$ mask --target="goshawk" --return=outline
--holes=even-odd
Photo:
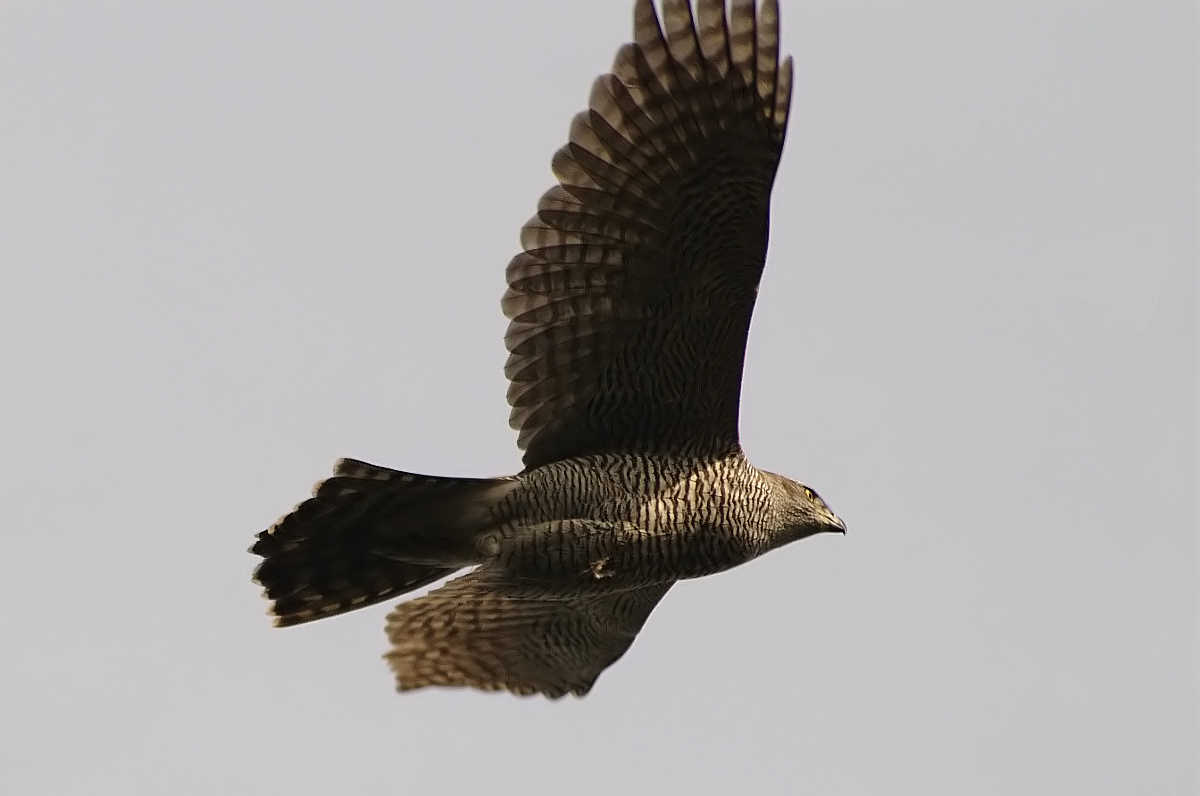
[[[418,475],[347,459],[297,508],[259,536],[251,551],[263,558],[255,573],[281,627],[320,619],[396,597],[471,566],[476,569],[421,597],[402,603],[387,616],[388,660],[401,690],[439,684],[560,697],[586,694],[602,671],[625,653],[655,606],[675,581],[723,571],[792,541],[845,527],[810,487],[750,465],[738,440],[739,393],[747,334],[767,248],[769,198],[785,136],[792,83],[792,62],[778,59],[778,9],[775,0],[732,0],[728,13],[722,0],[663,0],[661,19],[650,0],[636,0],[633,41],[619,49],[611,72],[594,81],[587,109],[573,118],[567,143],[552,159],[558,184],[545,193],[521,234],[522,251],[508,264],[505,296],[508,398],[525,469],[514,476],[472,479]]]

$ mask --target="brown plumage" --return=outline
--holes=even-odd
[[[559,184],[547,192],[520,236],[525,251],[510,262],[502,308],[511,322],[507,335],[510,417],[530,468],[561,458],[615,450],[719,455],[737,448],[738,399],[747,332],[766,253],[769,197],[784,140],[791,89],[791,59],[778,64],[778,10],[768,1],[756,19],[753,2],[735,2],[728,20],[722,2],[700,2],[694,19],[686,1],[665,2],[662,28],[649,1],[635,4],[635,42],[619,49],[612,71],[594,82],[588,108],[572,121],[569,140],[552,161]]]
[[[588,110],[574,117],[568,143],[552,159],[559,184],[546,193],[520,235],[523,250],[509,263],[502,307],[507,317],[509,399],[526,469],[516,477],[461,479],[420,476],[345,459],[310,498],[260,536],[252,551],[264,558],[256,572],[281,626],[306,622],[397,596],[472,565],[479,568],[417,599],[402,603],[388,615],[389,660],[401,690],[443,684],[556,696],[587,693],[599,673],[624,653],[659,600],[676,580],[720,572],[790,541],[845,527],[809,487],[749,465],[738,443],[738,404],[747,333],[766,253],[769,198],[785,135],[791,88],[791,61],[778,59],[778,10],[774,1],[733,0],[727,16],[722,0],[664,0],[661,22],[650,0],[637,0],[633,42],[619,49],[612,71],[594,83]]]

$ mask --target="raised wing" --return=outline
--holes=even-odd
[[[611,451],[723,453],[737,447],[737,420],[745,342],[767,247],[769,197],[784,140],[791,90],[791,59],[778,62],[778,9],[774,0],[766,0],[756,15],[754,0],[733,0],[727,19],[723,0],[698,0],[695,16],[687,0],[664,0],[661,26],[651,0],[637,0],[633,42],[621,48],[610,73],[595,81],[587,110],[573,119],[569,142],[552,161],[560,184],[547,192],[521,234],[524,251],[510,262],[502,307],[510,322],[506,337],[511,418],[528,468],[567,457]]]
[[[470,686],[486,690],[506,690],[519,694],[541,693],[554,699],[569,693],[580,696],[588,692],[599,674],[625,653],[657,603],[673,583],[666,583],[624,592],[611,592],[562,598],[525,598],[493,580],[486,571],[476,571],[454,580],[423,597],[401,604],[388,616],[387,633],[394,648],[385,655],[396,676],[399,691],[433,685]]]

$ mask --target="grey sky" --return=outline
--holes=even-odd
[[[680,585],[667,596],[631,650],[582,702],[436,690],[396,696],[384,661],[383,607],[291,630],[270,629],[244,548],[344,455],[431,474],[493,475],[520,467],[504,401],[502,271],[550,175],[549,158],[630,27],[630,2],[398,3],[36,3],[0,4],[0,465],[6,505],[0,560],[0,792],[10,794],[739,793],[904,794],[1193,794],[1197,785],[1197,5],[1187,2],[783,2],[783,45],[798,60],[793,120],[774,199],[770,258],[751,335],[743,400],[743,443],[755,463],[813,484],[850,526],[847,537],[809,539],[723,575]]]

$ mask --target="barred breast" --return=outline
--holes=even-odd
[[[502,501],[500,527],[481,541],[481,553],[516,579],[538,583],[544,588],[625,588],[712,574],[744,562],[774,547],[775,527],[771,486],[740,454],[718,459],[693,459],[627,455],[594,456],[561,461],[523,474],[522,485]]]

